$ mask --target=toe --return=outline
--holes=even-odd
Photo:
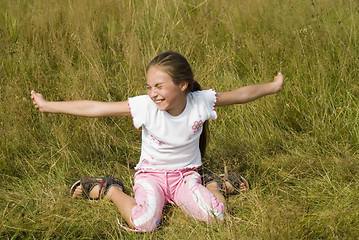
[[[73,193],[72,198],[77,198],[82,195],[82,190],[81,186],[78,186]]]
[[[240,192],[243,192],[248,190],[248,189],[245,183],[242,182],[240,185]]]
[[[73,193],[71,197],[73,198],[77,198],[82,195],[82,188],[80,184],[79,186],[77,186]]]

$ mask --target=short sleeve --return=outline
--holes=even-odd
[[[128,98],[128,102],[131,114],[133,120],[133,124],[137,130],[138,129],[145,123],[147,116],[149,102],[151,101],[148,95],[140,95],[142,96],[131,97],[133,98]]]
[[[192,96],[191,98],[195,106],[198,106],[198,110],[203,117],[205,117],[205,120],[209,119],[214,120],[218,119],[217,118],[217,114],[214,108],[217,100],[215,91],[211,89],[207,90],[206,90],[191,92]]]
[[[214,108],[217,100],[217,96],[215,91],[211,89],[202,91],[202,95],[205,101],[207,112],[208,110],[209,119],[214,120],[218,119],[217,118],[217,114]]]

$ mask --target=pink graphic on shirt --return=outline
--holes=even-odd
[[[165,144],[164,142],[159,140],[154,137],[155,136],[150,135],[151,139],[156,142],[159,146],[161,146]]]
[[[192,127],[194,133],[196,133],[199,129],[200,131],[201,126],[202,128],[203,122],[202,120],[199,121],[195,121],[193,126]]]

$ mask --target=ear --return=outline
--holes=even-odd
[[[186,91],[186,90],[188,87],[188,82],[182,82],[181,84],[180,82],[180,87],[181,91]]]

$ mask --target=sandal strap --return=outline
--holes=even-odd
[[[226,187],[225,184],[221,179],[219,175],[211,172],[210,172],[202,175],[202,184],[205,186],[213,182],[216,182],[218,186],[220,191],[223,193],[227,192],[226,191]]]
[[[80,179],[80,181],[82,189],[82,195],[86,198],[93,200],[97,200],[101,198],[102,196],[104,187],[106,187],[106,182],[103,180],[105,179],[94,177],[84,177]],[[98,198],[91,198],[89,195],[89,194],[93,189],[93,188],[98,185],[100,186]]]
[[[104,179],[106,183],[107,183],[105,188],[104,189],[104,196],[106,196],[109,190],[112,186],[116,186],[121,188],[123,192],[124,191],[125,191],[124,185],[122,183],[118,178],[109,177],[105,177],[102,179]]]
[[[251,189],[249,181],[240,174],[238,173],[231,173],[231,172],[229,173],[220,175],[221,180],[225,183],[227,181],[231,184],[234,190],[234,191],[229,194],[231,195],[235,195],[239,193],[240,191],[240,186],[243,182],[247,189]]]
[[[225,195],[229,195],[225,193],[227,192],[227,189],[226,182],[229,182],[233,187],[234,191],[229,194],[230,195],[235,195],[239,193],[240,191],[240,186],[243,182],[248,190],[249,189],[251,188],[248,180],[241,175],[237,173],[218,174],[212,173],[204,173],[202,177],[202,181],[204,186],[205,186],[212,182],[216,182],[221,192]]]
[[[83,197],[93,200],[98,200],[106,196],[109,190],[112,186],[116,186],[121,188],[124,192],[124,186],[120,180],[116,178],[110,177],[105,177],[101,178],[97,177],[83,177],[78,180],[71,186],[70,191],[70,193],[71,197],[76,187],[81,184]],[[94,198],[90,198],[89,194],[97,184],[100,187],[98,197]]]

